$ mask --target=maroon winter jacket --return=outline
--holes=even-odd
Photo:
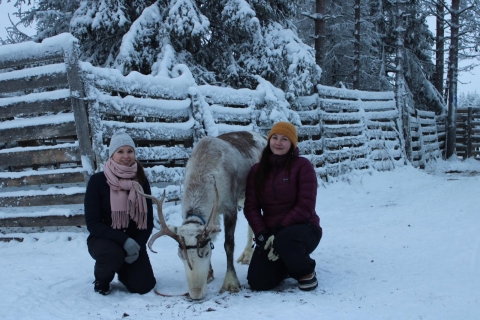
[[[312,165],[308,159],[299,156],[299,149],[296,147],[290,170],[290,177],[286,168],[287,155],[276,155],[272,154],[269,159],[272,169],[268,178],[266,181],[263,195],[258,198],[255,188],[254,176],[258,168],[258,163],[251,167],[247,181],[246,194],[244,213],[255,235],[257,235],[267,229],[274,230],[277,222],[285,227],[295,224],[309,223],[321,230],[319,218],[315,211],[318,184],[316,174]]]

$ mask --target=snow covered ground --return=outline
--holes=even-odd
[[[145,295],[130,294],[116,280],[112,283],[113,291],[108,297],[93,292],[93,262],[86,250],[86,232],[51,232],[20,234],[5,233],[1,236],[23,237],[24,241],[0,242],[0,319],[193,319],[290,319],[480,319],[480,218],[478,202],[480,191],[480,161],[471,160],[464,162],[442,160],[428,170],[421,171],[408,166],[389,172],[355,173],[346,181],[320,185],[318,192],[317,209],[325,235],[313,256],[317,262],[316,268],[319,286],[315,292],[302,292],[297,289],[295,281],[288,279],[272,292],[251,292],[246,281],[247,265],[236,264],[236,269],[244,289],[237,294],[218,294],[225,271],[225,260],[222,235],[216,240],[212,261],[217,277],[208,287],[207,297],[203,301],[193,302],[184,296],[163,297],[151,292]],[[180,294],[188,292],[182,264],[176,253],[176,243],[170,238],[157,239],[154,246],[158,254],[150,253],[157,280],[157,290],[166,294]],[[245,244],[246,222],[240,212],[236,240],[236,258]],[[179,205],[170,204],[165,210],[171,224],[179,223]]]

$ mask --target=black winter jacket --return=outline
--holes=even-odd
[[[112,223],[110,200],[110,189],[106,177],[102,171],[93,175],[89,180],[85,195],[84,204],[85,219],[87,228],[90,233],[87,241],[93,237],[108,239],[112,240],[123,246],[126,240],[130,237],[134,239],[141,247],[145,247],[153,229],[153,208],[151,199],[146,199],[148,212],[147,215],[147,229],[143,230],[139,230],[135,222],[131,219],[128,228],[122,229],[114,229],[111,227]],[[144,193],[151,194],[151,189],[147,180],[143,185]]]

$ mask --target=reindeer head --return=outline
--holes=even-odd
[[[138,190],[136,184],[135,187],[138,193],[144,197],[152,199],[156,202],[159,219],[161,226],[161,230],[152,236],[148,244],[151,251],[157,253],[152,248],[154,241],[164,235],[168,235],[177,241],[179,245],[178,251],[178,255],[184,264],[189,290],[190,298],[197,300],[205,297],[207,282],[211,266],[211,257],[213,246],[211,240],[214,235],[222,230],[215,224],[218,214],[218,207],[219,195],[214,178],[215,200],[211,213],[206,224],[201,216],[191,215],[199,217],[199,222],[195,219],[186,219],[180,227],[175,227],[171,228],[167,226],[163,215],[162,206],[165,196],[165,190],[161,201],[153,196],[145,194]]]
[[[211,238],[214,234],[220,231],[219,227],[214,227],[210,229],[198,224],[191,223],[187,223],[177,228],[176,234],[182,238],[186,250],[183,250],[179,245],[178,255],[184,264],[185,273],[187,278],[187,282],[189,287],[189,294],[191,299],[202,299],[205,295],[211,267],[211,258],[213,246]]]

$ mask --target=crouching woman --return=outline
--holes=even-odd
[[[106,296],[110,291],[110,283],[118,273],[118,280],[123,283],[129,292],[134,293],[145,294],[155,287],[156,281],[146,249],[146,244],[151,234],[153,227],[153,211],[151,199],[146,199],[138,194],[133,186],[137,185],[145,194],[151,194],[150,186],[141,164],[136,161],[134,142],[128,134],[119,132],[114,134],[109,144],[109,158],[104,165],[104,172],[95,173],[90,179],[87,187],[84,201],[86,226],[90,234],[87,239],[88,251],[95,261],[94,272],[94,291]]]
[[[244,213],[255,235],[256,247],[249,266],[247,278],[252,290],[269,290],[275,287],[285,278],[291,277],[297,280],[299,289],[306,291],[315,289],[318,285],[315,270],[316,263],[310,256],[319,243],[322,236],[322,229],[319,224],[320,220],[315,210],[317,191],[317,178],[313,167],[309,160],[299,156],[298,141],[296,128],[288,122],[279,122],[273,126],[268,136],[268,143],[262,154],[260,162],[252,167],[247,180],[246,195]]]

